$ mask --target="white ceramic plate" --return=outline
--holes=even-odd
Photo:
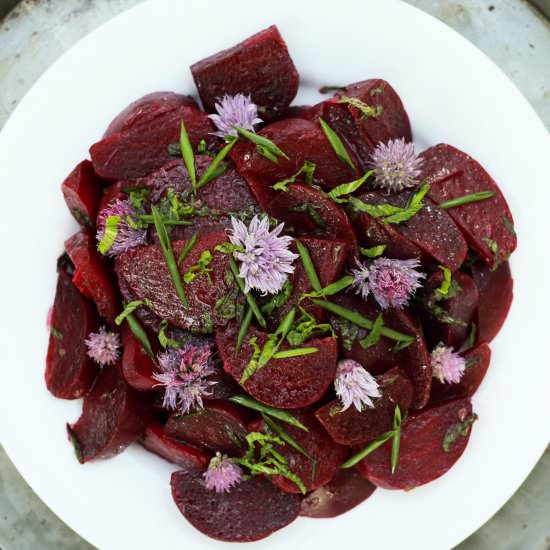
[[[476,156],[502,187],[514,214],[520,244],[512,262],[516,285],[514,306],[503,330],[494,342],[492,366],[473,403],[479,416],[465,454],[447,475],[428,485],[406,493],[379,490],[361,506],[334,520],[300,519],[255,547],[265,549],[315,546],[319,550],[362,542],[372,548],[407,548],[440,549],[453,546],[485,522],[513,493],[534,465],[550,438],[546,410],[550,373],[546,351],[549,302],[547,241],[550,194],[547,165],[549,146],[547,133],[526,101],[501,72],[473,46],[438,21],[396,0],[368,1],[362,0],[318,1],[313,4],[291,0],[259,3],[253,0],[183,2],[176,0],[153,0],[128,11],[89,35],[51,67],[22,101],[0,135],[0,180],[2,184],[2,322],[3,357],[0,378],[0,418],[2,443],[24,477],[53,511],[84,537],[101,549],[205,549],[225,546],[198,533],[180,515],[168,491],[171,465],[135,446],[115,459],[79,466],[65,437],[65,422],[77,419],[81,402],[66,402],[50,397],[42,381],[47,341],[45,317],[55,289],[55,261],[64,239],[77,229],[62,201],[60,182],[101,135],[108,122],[131,100],[156,89],[194,93],[188,65],[273,23],[278,24],[303,79],[298,103],[317,101],[316,89],[322,84],[343,84],[372,77],[384,77],[399,91],[410,116],[419,148],[446,141]]]

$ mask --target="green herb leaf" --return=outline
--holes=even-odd
[[[321,127],[334,151],[337,157],[345,164],[355,171],[357,170],[346,149],[341,140],[335,131],[321,118],[319,118],[319,122]]]
[[[244,370],[239,383],[242,385],[253,375],[260,366],[259,361],[262,350],[257,343],[257,339],[255,336],[248,339],[248,344],[253,347],[253,354]]]
[[[438,268],[443,271],[443,279],[441,284],[439,288],[435,291],[440,299],[447,296],[451,287],[452,278],[452,274],[451,270],[446,267],[442,265],[438,265]]]
[[[296,312],[296,308],[293,308],[286,314],[273,334],[270,334],[267,341],[264,345],[259,360],[259,366],[262,367],[267,364],[278,350],[291,328],[295,318]]]
[[[296,180],[299,176],[303,174],[306,185],[312,185],[313,181],[313,174],[316,168],[316,164],[312,163],[308,161],[305,161],[301,168],[292,176],[286,179],[276,183],[273,187],[273,190],[287,192],[287,186],[296,182]]]
[[[503,224],[508,231],[514,236],[516,236],[516,233],[514,225],[511,221],[507,219],[505,215],[502,215],[502,220]]]
[[[439,208],[446,209],[454,208],[460,206],[488,199],[494,197],[495,193],[491,191],[482,191],[454,198],[443,202],[439,204]]]
[[[354,192],[362,186],[368,179],[373,173],[373,170],[367,172],[360,178],[351,182],[339,185],[331,190],[328,194],[329,198],[334,202],[339,203],[343,203],[348,202],[348,199],[340,198],[344,195],[348,195]]]
[[[238,335],[235,350],[235,354],[236,356],[239,352],[245,337],[247,333],[252,319],[253,314],[252,307],[248,306],[244,316],[241,323]]]
[[[370,117],[378,118],[382,113],[383,109],[382,105],[370,106],[365,103],[357,98],[353,98],[346,96],[341,96],[338,101],[338,103],[345,103],[351,105],[356,108],[361,112],[362,115],[361,120]]]
[[[271,315],[275,309],[280,308],[285,305],[289,298],[292,293],[292,285],[290,279],[286,279],[281,290],[277,293],[272,295],[266,303],[262,305],[261,311],[266,315]]]
[[[242,278],[240,277],[238,267],[235,261],[232,256],[228,256],[231,271],[238,285],[240,290],[245,297],[249,305],[253,312],[256,319],[261,327],[264,328],[267,326],[265,319],[262,314],[254,298],[250,292],[245,292],[245,284]]]
[[[393,431],[389,431],[384,434],[373,441],[366,447],[361,451],[351,457],[339,467],[342,469],[350,468],[354,466],[393,437],[394,433]]]
[[[345,350],[349,351],[351,350],[360,330],[358,326],[348,320],[337,317],[333,319],[332,318],[331,323],[335,328],[338,332],[339,340]]]
[[[225,254],[232,254],[235,252],[244,252],[245,250],[243,246],[239,245],[234,245],[233,243],[229,242],[224,242],[219,245],[216,245],[214,248],[215,251]]]
[[[183,281],[187,284],[191,283],[194,279],[201,275],[206,274],[210,280],[210,273],[212,269],[208,267],[212,260],[213,259],[212,254],[209,250],[204,250],[201,255],[197,263],[189,268],[187,272],[184,274]],[[210,281],[211,285],[212,283],[211,279]]]
[[[54,328],[52,324],[50,327],[50,333],[58,340],[62,340],[63,338],[63,334]]]
[[[130,329],[136,338],[138,340],[149,357],[154,360],[154,354],[150,343],[146,333],[137,320],[133,313],[128,313],[125,318],[128,325]]]
[[[376,258],[382,255],[383,255],[384,252],[387,246],[385,243],[384,245],[380,245],[369,248],[362,248],[361,246],[360,250],[361,254],[367,257],[372,258]]]
[[[362,348],[367,348],[372,346],[378,343],[381,337],[381,330],[384,326],[384,321],[381,313],[380,312],[373,324],[373,326],[368,335],[359,342]]]
[[[322,288],[310,255],[308,250],[306,246],[296,239],[295,241],[303,264],[307,275],[313,289],[319,292]]]
[[[253,132],[244,129],[234,125],[231,126],[242,136],[256,145],[259,153],[263,156],[274,162],[277,162],[277,156],[281,156],[287,159],[289,158],[277,145],[268,139]]]
[[[272,357],[274,359],[282,359],[300,356],[312,354],[317,352],[319,348],[313,347],[302,347],[304,348],[299,348],[280,351],[275,353]]]
[[[483,241],[487,244],[492,253],[494,258],[494,262],[492,268],[491,268],[494,272],[500,263],[500,254],[498,244],[493,240],[487,237],[483,237]]]
[[[340,292],[351,285],[354,281],[354,277],[350,275],[345,276],[338,280],[317,291],[314,291],[310,293],[304,294],[299,298],[299,303],[308,298],[320,298],[334,295]]]
[[[394,411],[393,430],[392,440],[391,459],[391,471],[392,475],[396,471],[399,459],[401,428],[402,420],[400,408],[397,404]]]
[[[141,209],[143,202],[147,200],[147,198],[150,194],[151,190],[148,188],[138,188],[132,189],[129,193],[129,197],[132,207],[137,211]]]
[[[174,349],[179,349],[180,347],[179,343],[172,339],[166,336],[165,332],[168,325],[168,321],[164,320],[160,323],[160,330],[159,328],[158,338],[161,345],[165,350],[168,346]]]
[[[474,413],[463,421],[450,426],[445,435],[442,443],[442,447],[445,452],[449,452],[452,444],[461,436],[465,438],[468,434],[471,426],[478,418],[477,414]]]
[[[180,145],[182,156],[194,189],[196,190],[197,185],[194,154],[192,146],[188,135],[185,126],[183,119],[181,123],[180,136]]]
[[[105,223],[104,233],[97,247],[98,251],[104,256],[114,243],[118,234],[118,227],[121,220],[121,217],[117,215],[107,216]]]
[[[178,257],[177,261],[178,265],[182,263],[182,262],[187,256],[191,250],[196,244],[198,240],[198,233],[194,233],[192,236],[181,251]]]
[[[304,204],[294,206],[287,209],[291,212],[304,213],[308,215],[318,228],[316,232],[321,235],[325,233],[326,225],[324,221],[319,213],[321,206],[317,204],[307,203],[302,203]]]
[[[127,316],[135,311],[138,307],[142,306],[146,306],[150,308],[153,306],[152,302],[148,299],[143,300],[138,300],[132,301],[126,304],[122,312],[117,316],[115,320],[115,324],[119,327],[124,320],[125,320]]]
[[[217,177],[217,170],[220,164],[231,150],[237,141],[235,137],[226,145],[223,148],[216,156],[213,160],[196,185],[196,189],[199,189]]]

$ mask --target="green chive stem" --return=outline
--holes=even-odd
[[[394,432],[390,431],[373,441],[366,447],[363,450],[349,458],[349,459],[340,466],[341,469],[346,469],[354,466],[393,437]]]
[[[445,209],[449,209],[468,204],[488,199],[494,197],[495,193],[491,191],[482,191],[459,197],[445,201],[439,204],[439,207]]]
[[[238,267],[235,261],[231,255],[228,256],[230,268],[235,279],[238,285],[240,290],[244,295],[258,322],[263,329],[267,326],[265,319],[262,314],[254,298],[250,292],[245,292],[245,284],[242,278],[240,277]]]

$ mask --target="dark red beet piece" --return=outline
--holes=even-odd
[[[206,489],[201,471],[181,471],[172,473],[171,482],[172,496],[178,508],[185,518],[198,530],[209,537],[226,542],[244,542],[255,541],[266,537],[289,524],[298,516],[300,505],[299,495],[285,493],[264,478],[255,476],[241,482],[228,492],[219,493]]]
[[[187,469],[193,468],[204,469],[208,466],[210,459],[209,455],[191,446],[182,444],[170,438],[164,434],[164,426],[160,422],[154,421],[149,421],[145,428],[145,433],[141,441],[142,445],[148,450],[176,465],[182,468]]]
[[[331,518],[342,514],[352,509],[371,496],[376,487],[368,481],[354,468],[350,468],[342,470],[338,470],[332,480],[328,483],[311,492],[301,500],[300,515],[313,518]]]
[[[155,126],[156,119],[171,111],[184,107],[188,107],[198,109],[196,102],[189,96],[182,95],[171,92],[153,92],[142,97],[128,105],[123,111],[116,116],[107,129],[103,137],[106,138],[114,134],[127,130],[139,127],[143,131]]]
[[[282,446],[276,445],[277,450],[286,460],[290,470],[300,478],[306,487],[306,491],[311,491],[327,483],[333,478],[339,467],[348,456],[348,448],[335,444],[315,417],[313,408],[290,410],[292,415],[308,428],[308,432],[296,427],[285,424],[283,428],[317,463],[313,471],[313,461],[286,444]],[[268,478],[283,491],[290,493],[299,493],[300,489],[294,482],[279,475]],[[251,425],[252,431],[263,431],[265,426],[263,419]]]
[[[78,164],[63,182],[61,188],[65,201],[73,216],[81,225],[94,228],[100,199],[102,192],[103,183],[94,173],[92,164],[89,160],[85,160]]]
[[[213,366],[213,373],[206,377],[207,383],[214,383],[208,387],[209,394],[202,397],[206,401],[224,399],[233,396],[242,392],[241,388],[233,378],[224,371],[222,361],[216,360]]]
[[[358,178],[360,174],[352,169],[338,158],[319,124],[302,119],[294,118],[279,121],[271,124],[260,131],[259,135],[267,138],[274,142],[289,158],[279,157],[277,164],[259,154],[254,144],[247,142],[243,142],[236,145],[230,153],[240,174],[259,176],[270,180],[274,183],[293,176],[303,165],[306,160],[317,165],[313,177],[313,183],[327,189],[331,189],[339,184],[352,181]]]
[[[361,413],[353,406],[342,412],[339,399],[334,399],[316,411],[316,417],[320,422],[335,442],[345,445],[363,444],[393,429],[394,412],[397,404],[400,408],[403,419],[407,416],[412,400],[413,388],[404,371],[396,367],[377,377],[376,377],[382,397],[373,400],[374,408],[366,407]]]
[[[221,51],[192,65],[191,71],[205,110],[214,113],[216,102],[225,95],[233,95],[240,93],[251,96],[252,101],[258,106],[260,116],[266,119],[277,117],[288,107],[298,90],[299,75],[290,57],[286,46],[276,26],[271,26],[229,49]]]
[[[115,265],[121,289],[127,299],[126,288],[130,290],[136,299],[148,298],[153,304],[151,309],[159,318],[164,319],[176,327],[202,333],[212,332],[215,326],[224,326],[228,320],[219,314],[214,307],[219,299],[227,295],[233,289],[233,282],[229,268],[227,255],[214,251],[215,246],[227,241],[227,233],[213,233],[199,238],[196,244],[179,266],[180,273],[182,280],[186,272],[198,262],[202,252],[209,250],[212,254],[212,260],[208,266],[210,278],[205,274],[200,275],[184,286],[189,306],[185,309],[176,292],[167,268],[165,258],[160,246],[156,244],[132,250],[116,258]],[[187,242],[187,240],[178,240],[171,243],[176,259]]]
[[[409,314],[404,311],[395,309],[390,309],[383,313],[384,325],[400,332],[414,337],[413,344],[400,351],[393,351],[396,342],[383,337],[374,345],[364,349],[361,345],[360,340],[367,336],[367,331],[360,329],[356,332],[350,324],[337,318],[332,318],[331,322],[339,336],[338,341],[341,348],[340,352],[343,357],[356,360],[373,375],[381,374],[398,364],[403,369],[413,385],[414,390],[412,408],[418,409],[423,407],[428,402],[431,384],[431,373],[428,367],[429,361],[429,356],[426,344],[418,326]],[[374,321],[380,312],[379,307],[364,301],[350,293],[343,293],[331,298],[332,301],[369,319]]]
[[[455,198],[481,191],[491,191],[495,193],[495,197],[449,209],[448,212],[463,232],[466,239],[476,252],[486,263],[493,265],[505,261],[516,248],[517,240],[513,227],[513,218],[507,203],[500,189],[496,183],[477,161],[465,153],[446,144],[439,144],[421,153],[424,163],[422,178],[426,178],[431,185],[428,195],[436,204]],[[492,243],[496,243],[497,251],[492,250]]]
[[[314,338],[307,341],[306,346],[319,348],[315,354],[284,359],[273,359],[264,367],[257,370],[242,386],[254,398],[268,405],[285,409],[303,407],[311,404],[318,400],[332,383],[336,367],[337,349],[336,339],[331,338]],[[253,327],[249,329],[238,355],[234,354],[239,327],[237,323],[231,321],[225,329],[216,331],[216,343],[226,371],[239,381],[254,352],[249,340],[255,336],[257,344],[261,349],[267,340],[268,334]],[[279,350],[289,349],[284,343]]]
[[[175,439],[186,442],[204,449],[226,453],[233,456],[241,454],[244,450],[243,443],[247,434],[247,425],[251,418],[247,411],[231,402],[221,400],[205,402],[205,408],[189,414],[181,415],[175,413],[171,415],[165,427],[165,434]]]
[[[76,423],[68,427],[69,434],[73,443],[78,460],[82,463],[99,458],[109,458],[121,452],[143,434],[150,404],[148,398],[145,394],[136,391],[127,384],[122,374],[120,363],[103,368],[91,392],[84,398],[82,414]]]
[[[431,402],[435,402],[458,397],[471,397],[477,390],[481,384],[489,367],[491,355],[491,351],[489,347],[486,343],[481,343],[463,354],[466,364],[466,369],[459,383],[455,384],[443,383],[436,378],[432,380]]]
[[[139,391],[151,391],[160,383],[152,377],[157,370],[155,363],[147,354],[130,329],[127,323],[123,323],[121,327],[121,334],[124,350],[122,360],[122,369],[124,377],[129,385]]]
[[[60,270],[58,276],[55,299],[53,308],[46,365],[45,379],[48,390],[57,398],[72,399],[79,398],[87,394],[91,388],[97,376],[99,369],[98,365],[87,354],[87,348],[85,340],[91,332],[96,332],[99,326],[99,318],[92,303],[85,298],[72,283],[69,275]]]
[[[490,342],[500,330],[508,314],[513,298],[513,281],[508,261],[503,263],[493,272],[487,265],[477,261],[472,266],[472,275],[479,291],[479,299],[477,315],[477,341],[483,341]]]
[[[359,471],[374,485],[388,489],[403,489],[407,490],[434,480],[448,471],[461,456],[469,440],[471,424],[476,417],[472,415],[472,406],[469,398],[445,402],[411,415],[401,430],[399,464],[393,475],[390,470],[391,440],[373,452],[358,464]]]
[[[101,316],[112,326],[118,312],[120,301],[113,276],[108,267],[106,260],[102,259],[96,248],[96,241],[93,235],[87,230],[83,229],[64,242],[65,249],[75,267],[73,282],[84,295],[93,299]]]
[[[458,350],[470,334],[470,329],[478,304],[478,291],[476,285],[470,276],[461,272],[452,273],[452,277],[460,289],[457,294],[452,296],[445,300],[435,301],[435,291],[441,286],[443,279],[443,271],[437,270],[424,285],[424,294],[427,298],[427,311],[423,313],[423,325],[426,339],[431,349],[441,342]]]

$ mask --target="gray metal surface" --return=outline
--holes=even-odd
[[[411,4],[437,17],[468,38],[497,63],[512,79],[531,103],[550,129],[550,27],[537,11],[521,0],[459,0],[406,0]],[[19,100],[32,84],[57,57],[83,36],[106,20],[141,0],[23,0],[0,24],[0,128]],[[550,453],[548,449],[527,480],[510,501],[483,527],[460,545],[456,550],[550,550]],[[0,550],[89,550],[93,548],[66,526],[37,498],[18,473],[0,447]],[[15,4],[17,0],[0,0],[0,16]],[[550,4],[550,0],[534,0],[542,9]]]

